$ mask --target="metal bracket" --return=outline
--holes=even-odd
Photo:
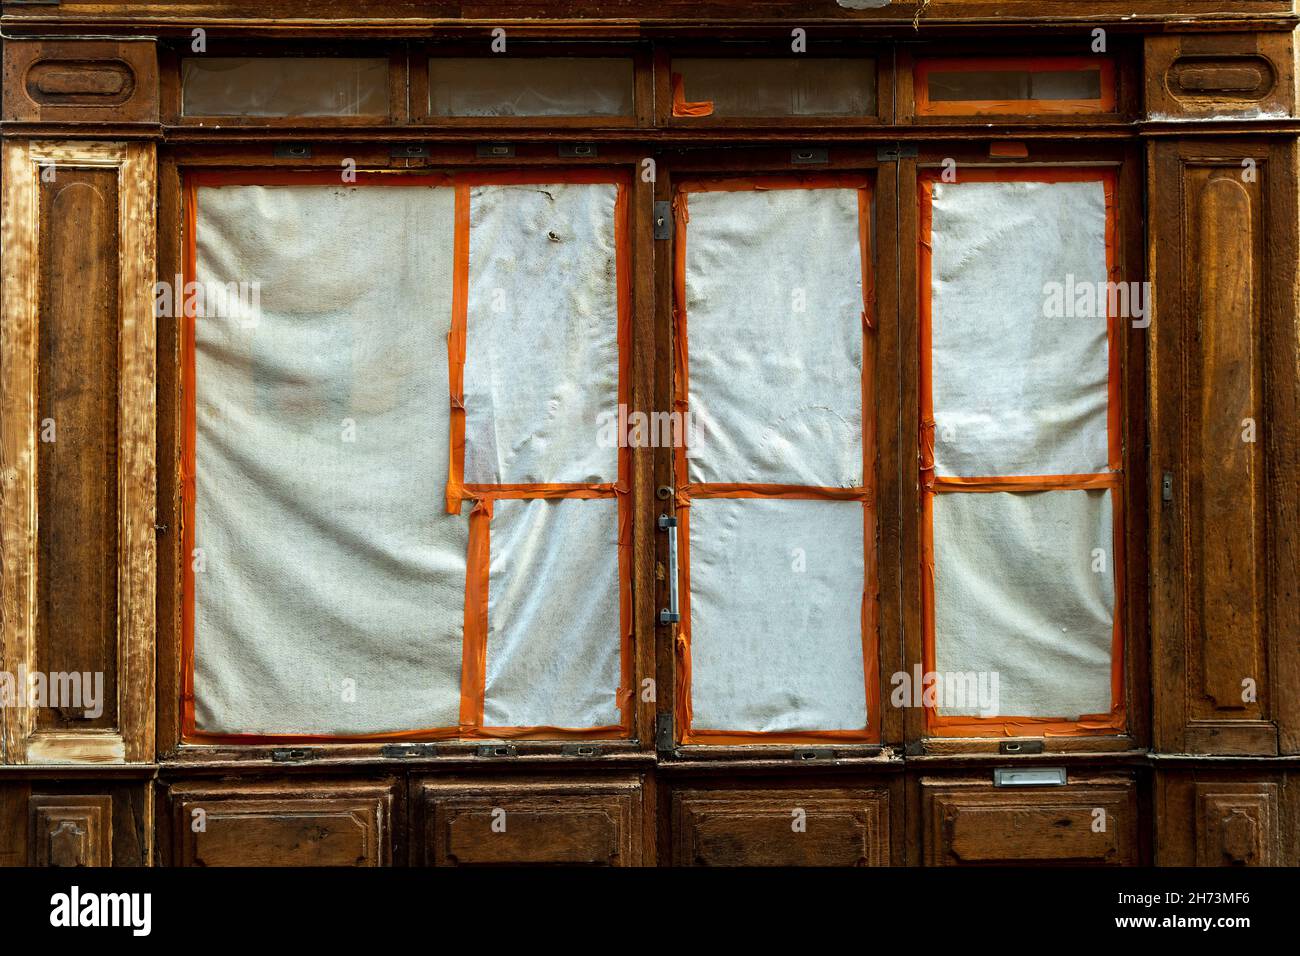
[[[678,586],[678,561],[677,518],[662,513],[658,519],[658,528],[668,534],[669,552],[668,582],[669,594],[669,606],[659,611],[658,621],[661,626],[680,622]]]
[[[824,148],[796,148],[791,150],[791,163],[797,165],[814,165],[827,164],[829,160],[829,150]]]
[[[915,159],[919,157],[919,148],[915,145],[894,144],[889,146],[882,146],[877,148],[877,161],[882,163],[889,162],[896,162],[902,159]]]
[[[476,755],[480,757],[514,757],[518,756],[518,748],[513,744],[487,744],[476,747]]]
[[[428,145],[416,144],[399,144],[391,147],[390,152],[390,158],[396,159],[401,158],[430,158],[430,151]]]
[[[662,752],[670,752],[675,749],[673,735],[673,718],[671,713],[659,713],[656,718],[656,750]]]
[[[575,143],[571,144],[561,144],[558,148],[558,154],[560,158],[596,158],[598,155],[598,150],[596,144],[592,143]]]
[[[381,756],[385,758],[398,759],[408,759],[422,757],[434,757],[437,753],[436,745],[431,743],[399,744],[387,744],[381,747]]]
[[[282,763],[305,761],[313,758],[314,754],[312,750],[308,748],[289,748],[287,749],[277,749],[272,751],[271,758],[273,762]]]
[[[515,148],[513,144],[505,143],[489,143],[476,145],[476,158],[514,158],[515,154]]]
[[[1067,773],[1064,767],[1052,768],[994,769],[993,782],[995,787],[1063,786],[1067,785]]]
[[[312,149],[310,145],[306,144],[282,144],[274,147],[273,154],[274,158],[281,159],[308,159],[312,158]]]
[[[670,240],[673,236],[673,213],[671,201],[656,201],[653,205],[654,218],[653,223],[653,239],[658,240]]]

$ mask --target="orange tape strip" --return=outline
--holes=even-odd
[[[713,101],[703,101],[689,102],[685,100],[684,80],[680,73],[671,73],[672,113],[673,117],[703,117],[712,115],[714,111]]]
[[[464,370],[466,359],[468,308],[468,286],[470,231],[470,186],[459,183],[455,188],[452,319],[447,341],[450,401],[450,447],[449,474],[446,492],[446,509],[449,514],[459,514],[466,495],[463,477],[465,446]]]
[[[925,171],[918,182],[920,230],[918,248],[920,453],[918,465],[922,489],[922,591],[923,667],[927,674],[935,671],[935,555],[933,525],[933,496],[938,493],[1028,492],[1073,489],[1109,489],[1112,493],[1114,573],[1116,592],[1112,641],[1112,710],[1106,714],[1081,716],[1077,721],[1009,715],[987,718],[944,716],[926,708],[926,732],[933,736],[972,737],[1021,736],[1085,736],[1123,732],[1127,721],[1124,693],[1123,588],[1123,550],[1121,376],[1116,337],[1117,317],[1108,315],[1108,454],[1111,473],[1095,475],[936,477],[934,473],[934,433],[932,359],[932,265],[933,187],[940,174]],[[1118,281],[1116,179],[1112,170],[968,167],[959,171],[958,182],[1103,182],[1106,196],[1106,245],[1109,279]]]
[[[820,174],[686,179],[679,182],[674,200],[675,238],[673,277],[674,365],[673,410],[684,415],[689,409],[689,371],[686,302],[686,250],[689,216],[687,194],[691,192],[835,188],[852,188],[858,191],[859,235],[863,296],[862,324],[863,368],[861,387],[863,427],[863,488],[843,488],[757,483],[689,483],[685,448],[680,446],[674,451],[674,470],[677,492],[680,621],[674,644],[677,678],[674,696],[679,723],[679,741],[684,744],[768,744],[879,740],[881,723],[878,646],[878,579],[874,515],[875,421],[871,413],[873,344],[867,333],[874,327],[870,229],[871,198],[869,180],[860,173]],[[863,505],[864,583],[861,599],[862,640],[867,721],[865,728],[776,732],[694,728],[691,700],[690,503],[693,498],[771,498],[861,501]]]
[[[1115,112],[1116,106],[1115,66],[1112,60],[1100,57],[1074,56],[1070,57],[1029,57],[921,58],[914,65],[914,92],[916,115],[921,116],[954,116],[1082,113],[1091,114]],[[929,94],[930,74],[938,72],[1006,72],[1025,71],[1033,73],[1075,71],[1096,71],[1100,73],[1100,95],[1097,99],[1049,100],[981,100],[931,101]]]
[[[485,694],[490,566],[490,530],[494,504],[487,500],[477,502],[470,513],[465,592],[460,713],[459,720],[461,733],[473,731],[482,726]]]

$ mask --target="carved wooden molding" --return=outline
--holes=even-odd
[[[159,120],[159,75],[155,45],[152,41],[46,40],[7,40],[3,45],[3,120],[10,122],[34,123],[47,122],[136,124],[156,124]]]
[[[1300,601],[1288,582],[1300,543],[1294,502],[1295,434],[1300,393],[1296,356],[1297,216],[1296,143],[1260,140],[1163,141],[1154,148],[1150,230],[1155,298],[1149,380],[1151,451],[1151,614],[1156,748],[1171,753],[1265,755],[1300,752],[1300,704],[1291,690],[1300,670],[1300,649],[1293,638],[1300,626]]]
[[[1154,119],[1285,117],[1293,115],[1295,107],[1295,57],[1292,33],[1256,33],[1163,35],[1145,38],[1147,114]]]
[[[112,801],[110,796],[34,795],[29,799],[29,865],[45,867],[96,867],[112,865]]]
[[[38,550],[38,356],[41,320],[41,230],[53,227],[40,216],[42,175],[57,177],[60,170],[98,169],[116,172],[116,208],[100,209],[91,189],[70,210],[106,216],[117,232],[116,294],[118,343],[116,449],[117,572],[116,591],[116,727],[78,729],[38,727],[36,708],[12,706],[2,712],[7,761],[13,763],[88,762],[148,762],[154,753],[155,537],[155,325],[153,306],[155,247],[155,161],[153,144],[8,141],[3,143],[3,171],[6,199],[2,223],[4,284],[0,333],[0,477],[5,485],[0,517],[4,559],[0,574],[0,599],[3,603],[0,662],[9,675],[38,673]],[[83,242],[88,263],[97,262],[94,236],[78,237],[75,222],[58,225],[57,241],[68,245]]]
[[[1196,811],[1195,821],[1197,866],[1277,866],[1278,786],[1274,783],[1197,783],[1195,787]]]

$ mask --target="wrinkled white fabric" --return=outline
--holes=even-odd
[[[1076,287],[1107,282],[1105,193],[1101,181],[1076,183],[1002,182],[936,183],[933,188],[932,355],[936,474],[968,477],[1099,473],[1107,470],[1108,349],[1104,299],[1099,314],[1092,317],[1045,317],[1045,284],[1074,282]]]
[[[862,484],[862,371],[863,303],[857,190],[831,188],[688,193],[686,276],[689,405],[698,437],[688,462],[691,482],[782,483],[851,488]]]
[[[599,440],[603,415],[617,415],[618,362],[616,261],[614,223],[617,187],[611,184],[542,184],[522,186],[482,186],[471,189],[468,311],[464,393],[466,416],[465,482],[470,483],[613,483],[617,478],[617,443]]]
[[[197,190],[197,277],[200,282],[260,281],[261,315],[255,326],[210,316],[196,321],[196,542],[204,569],[196,574],[195,683],[197,729],[217,733],[349,735],[456,725],[459,715],[467,520],[442,511],[449,442],[446,338],[451,317],[453,190],[442,187],[226,186]]]
[[[857,502],[787,499],[714,499],[695,499],[690,506],[690,624],[692,724],[694,728],[753,731],[842,730],[865,728],[867,722],[861,613],[864,584],[863,504]]]
[[[935,642],[937,671],[999,673],[999,715],[1074,719],[1085,714],[1099,714],[1111,711],[1112,629],[1116,599],[1114,571],[1114,533],[1109,490],[1062,490],[1031,493],[948,493],[936,495],[932,506],[935,558]],[[978,707],[939,711],[951,715],[977,715]]]
[[[578,728],[617,725],[620,721],[616,695],[620,682],[620,612],[617,549],[618,524],[617,501],[613,499],[496,500],[492,517],[484,726],[552,726]]]

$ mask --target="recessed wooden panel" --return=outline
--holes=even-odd
[[[1215,34],[1158,35],[1145,38],[1147,114],[1154,119],[1193,116],[1216,116],[1289,115],[1295,106],[1293,34],[1280,32],[1243,33]]]
[[[158,123],[159,116],[159,79],[154,42],[47,40],[6,40],[3,46],[3,119],[12,122]]]
[[[716,791],[696,790],[677,791],[673,796],[673,862],[679,866],[885,866],[889,858],[889,793],[885,790],[830,789],[817,791],[791,790]]]
[[[1295,151],[1253,143],[1201,141],[1158,145],[1151,228],[1159,315],[1150,328],[1155,359],[1148,377],[1152,411],[1152,620],[1157,747],[1175,753],[1278,754],[1284,734],[1296,735],[1293,695],[1283,692],[1299,662],[1295,642],[1297,606],[1294,590],[1280,586],[1294,560],[1281,557],[1294,546],[1295,510],[1282,503],[1294,498],[1295,369]]]
[[[517,865],[634,866],[642,864],[642,787],[639,781],[550,783],[433,781],[423,784],[419,797],[423,819],[423,863],[434,866]]]
[[[40,199],[40,317],[38,322],[37,423],[38,591],[36,653],[39,670],[50,677],[48,705],[37,711],[36,728],[113,728],[117,726],[117,627],[118,511],[117,507],[118,299],[118,172],[116,168],[59,168],[54,164],[43,169]]]
[[[1196,800],[1197,865],[1202,866],[1275,866],[1278,812],[1277,784],[1224,784],[1200,783],[1195,786]]]
[[[171,801],[174,865],[187,866],[390,866],[394,789],[389,781],[370,783],[325,782],[305,783],[295,781],[291,784],[183,784],[171,788]]]
[[[31,866],[65,867],[112,866],[112,801],[109,796],[35,795],[29,801],[30,834],[29,839],[29,862]]]
[[[1132,781],[1117,778],[1059,787],[1029,788],[996,788],[986,780],[948,781],[922,780],[924,863],[937,866],[1039,864],[1124,865],[1138,862],[1136,793]]]

